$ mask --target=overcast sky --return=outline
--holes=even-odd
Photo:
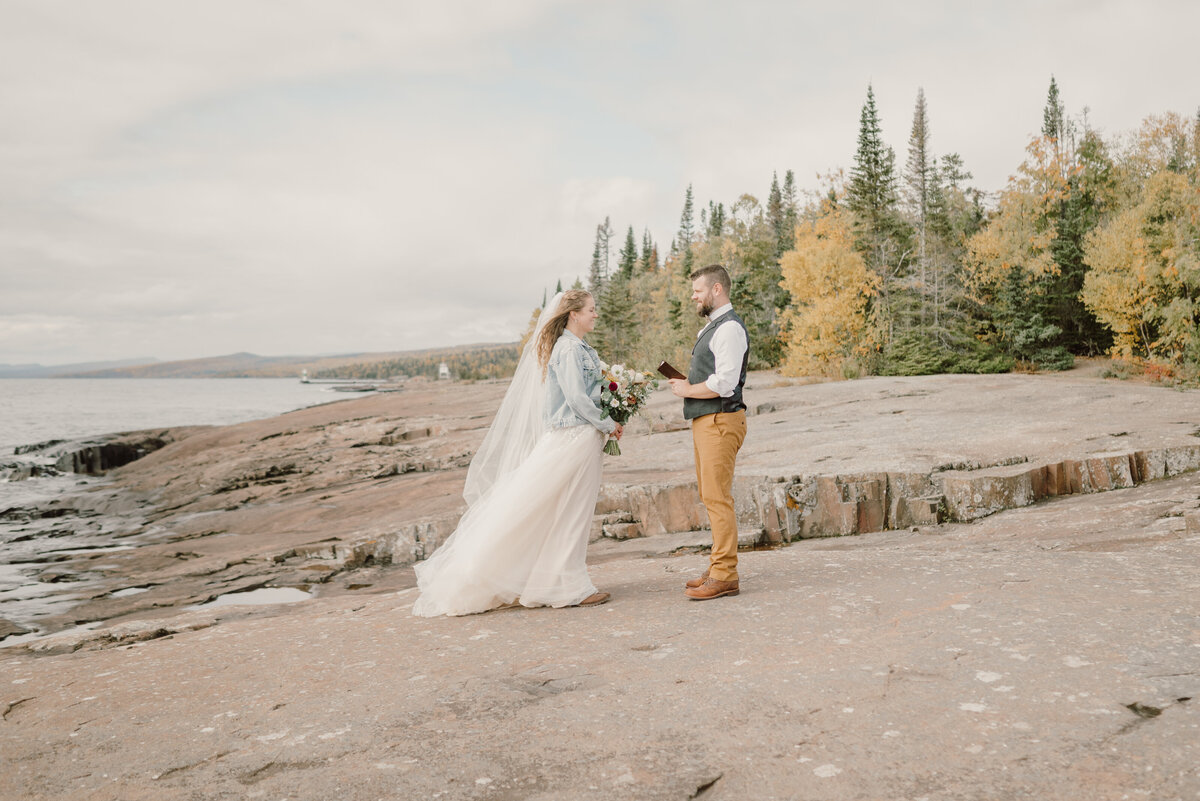
[[[1088,107],[1091,124],[1110,135],[1134,129],[1146,115],[1173,111],[1193,116],[1200,102],[1196,44],[1200,5],[1191,0],[1120,2],[613,2],[393,0],[0,0],[0,362],[50,364],[143,356],[174,360],[246,350],[266,355],[383,351],[516,339],[544,290],[586,275],[596,224],[610,215],[617,232],[648,227],[665,252],[676,229],[686,186],[693,184],[698,206],[751,193],[764,200],[773,171],[795,170],[800,190],[818,187],[817,174],[851,165],[866,86],[873,84],[886,138],[903,164],[917,87],[926,91],[934,153],[959,152],[981,189],[1000,190],[1040,126],[1048,82],[1055,75],[1070,115]]]

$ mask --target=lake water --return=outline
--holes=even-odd
[[[38,461],[38,455],[14,456],[14,447],[55,439],[71,440],[124,431],[190,425],[224,425],[273,416],[293,410],[348,397],[333,391],[330,385],[305,384],[296,379],[241,379],[0,379],[0,465],[13,461]],[[38,504],[88,480],[75,475],[14,482],[0,481],[0,509]],[[0,520],[0,562],[4,562],[4,523]],[[0,476],[8,473],[0,466]]]
[[[329,385],[305,384],[296,379],[0,379],[0,459],[12,455],[13,447],[53,439],[72,439],[123,431],[189,425],[222,425],[273,416],[284,412],[347,397],[330,389]]]

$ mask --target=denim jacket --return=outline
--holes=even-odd
[[[615,430],[616,422],[604,416],[600,408],[602,368],[596,351],[568,330],[564,331],[554,346],[548,364],[545,385],[545,423],[548,428],[558,428],[581,425],[591,425],[607,435]]]

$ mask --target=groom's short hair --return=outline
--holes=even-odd
[[[724,287],[727,297],[731,292],[731,280],[728,272],[724,266],[720,264],[712,264],[696,270],[690,275],[690,280],[695,280],[702,277],[707,278],[711,284],[720,284]]]

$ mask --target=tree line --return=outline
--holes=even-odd
[[[1136,132],[1106,137],[1089,125],[1086,113],[1069,115],[1054,77],[1050,78],[1040,133],[1029,141],[1025,160],[1002,190],[990,194],[970,184],[973,177],[957,152],[935,153],[931,120],[923,89],[917,91],[905,160],[901,166],[885,140],[872,86],[867,88],[852,168],[820,176],[818,188],[800,192],[792,170],[773,177],[764,203],[748,192],[732,202],[698,204],[689,185],[674,240],[663,251],[645,228],[639,238],[631,224],[620,239],[608,217],[597,226],[587,280],[602,315],[592,338],[602,357],[647,368],[663,358],[685,364],[698,324],[690,301],[690,272],[715,261],[726,265],[734,281],[732,298],[751,335],[751,369],[779,368],[785,373],[842,377],[1069,368],[1075,356],[1110,354],[1157,376],[1196,381],[1200,373],[1200,118],[1169,113],[1148,117]]]
[[[519,354],[518,346],[513,344],[467,346],[424,351],[417,354],[379,361],[359,363],[319,370],[314,374],[315,378],[341,378],[371,380],[380,380],[421,376],[437,379],[440,367],[444,362],[454,378],[462,380],[475,380],[510,377],[515,370]]]

